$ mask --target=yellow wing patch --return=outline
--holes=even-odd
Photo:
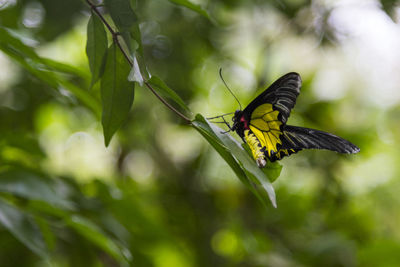
[[[259,106],[252,112],[251,117],[250,124],[249,128],[254,134],[260,142],[262,147],[266,147],[265,151],[270,158],[272,153],[278,153],[277,144],[282,144],[280,137],[282,133],[280,129],[282,122],[278,119],[279,111],[273,109],[271,104],[267,103]]]

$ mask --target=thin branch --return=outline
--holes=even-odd
[[[176,109],[171,105],[155,91],[150,84],[146,81],[144,81],[144,83],[161,102],[165,105],[171,110],[174,112],[180,117],[187,123],[190,124],[191,122],[191,120],[183,114]]]
[[[86,1],[90,7],[98,16],[103,22],[108,29],[109,31],[113,36],[117,34],[116,33],[105,19],[97,8],[97,6],[89,1],[90,0],[86,0]]]
[[[97,6],[93,4],[90,0],[86,0],[86,1],[90,7],[102,21],[112,36],[114,44],[115,42],[132,68],[133,67],[133,63],[131,59],[127,53],[126,53],[121,44],[118,38],[120,34],[114,30],[113,29],[110,24],[106,21],[104,17],[97,8]],[[176,109],[155,91],[148,81],[144,81],[144,83],[149,90],[166,106],[172,111],[180,117],[187,123],[190,124],[191,120],[183,114]]]

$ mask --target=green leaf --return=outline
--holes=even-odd
[[[134,98],[134,83],[128,81],[128,77],[130,70],[130,66],[119,48],[113,43],[108,50],[106,63],[104,73],[101,82],[101,94],[103,110],[102,113],[102,123],[105,140],[105,144],[107,147],[113,135],[126,119],[131,108]]]
[[[109,11],[110,15],[120,32],[124,32],[129,31],[134,24],[138,21],[138,19],[136,15],[133,11],[131,7],[131,4],[129,0],[105,0],[104,2],[107,9]]]
[[[136,52],[137,55],[137,53],[141,56],[139,57],[144,57],[143,53],[143,49],[141,33],[138,22],[137,24],[136,22],[131,28],[129,32],[130,36],[130,37],[135,41],[131,42],[130,49],[131,53]],[[139,63],[140,63],[142,59],[138,59]]]
[[[46,217],[37,215],[34,217],[35,221],[40,229],[41,232],[47,248],[48,248],[49,251],[53,252],[56,247],[57,239],[51,228],[50,224]]]
[[[55,71],[58,72],[66,74],[73,75],[85,80],[89,80],[89,76],[85,70],[78,67],[66,64],[62,62],[59,62],[55,60],[48,58],[41,58],[41,62],[45,65],[50,69]]]
[[[40,200],[64,209],[70,210],[73,209],[73,204],[66,199],[60,194],[54,190],[55,186],[52,180],[47,180],[44,178],[39,176],[34,173],[20,170],[10,170],[0,173],[0,192],[4,192],[9,193],[15,196],[33,200]]]
[[[6,45],[15,49],[15,53],[17,53],[21,55],[23,55],[34,60],[39,60],[40,58],[34,50],[30,47],[24,44],[21,40],[22,38],[13,31],[9,29],[2,27],[0,27],[0,44],[5,45]]]
[[[104,60],[107,50],[108,44],[107,35],[102,22],[100,18],[96,15],[92,14],[89,20],[87,27],[87,40],[86,51],[89,63],[90,70],[92,74],[91,87],[95,84],[101,76],[104,69]]]
[[[100,106],[97,100],[85,90],[71,83],[64,77],[54,72],[54,70],[58,71],[58,69],[54,69],[55,65],[55,61],[52,61],[50,65],[46,65],[49,63],[48,59],[44,59],[38,56],[36,52],[30,47],[26,45],[10,30],[0,27],[0,50],[2,51],[17,62],[24,68],[37,78],[46,83],[55,89],[63,88],[69,91],[88,107],[93,110],[96,115],[100,113]]]
[[[189,108],[188,107],[180,97],[170,88],[158,77],[156,76],[152,76],[148,81],[148,83],[162,95],[162,96],[170,98],[172,100],[182,108],[185,110],[190,112]]]
[[[199,5],[193,3],[188,0],[168,0],[171,2],[175,4],[189,9],[205,17],[210,20],[210,18],[207,12]]]
[[[192,123],[193,127],[208,141],[221,156],[225,160],[235,173],[242,182],[251,189],[251,185],[248,180],[244,171],[225,145],[218,138],[214,133],[207,121],[200,115],[198,114],[195,119]]]
[[[268,161],[266,167],[265,167],[262,169],[263,171],[267,176],[271,182],[274,182],[279,177],[283,167],[278,161],[272,162]]]
[[[229,134],[224,134],[222,129],[211,124],[203,117],[199,114],[198,114],[192,124],[218,152],[228,164],[243,183],[248,186],[255,195],[266,205],[267,201],[268,197],[274,207],[276,207],[276,199],[275,192],[269,179],[266,173],[259,169],[254,161],[238,142]]]
[[[1,199],[0,200],[0,223],[13,235],[27,247],[40,257],[46,258],[48,254],[45,242],[41,233],[40,229],[31,216],[25,213]]]
[[[141,84],[142,84],[142,80],[148,79],[150,75],[148,74],[146,65],[144,59],[143,48],[139,23],[137,16],[133,9],[136,5],[136,1],[128,0],[105,0],[105,4],[114,22],[118,29],[121,36],[125,43],[127,48],[128,48],[131,59],[133,59],[133,64],[136,64],[132,73],[136,75],[131,77]]]
[[[126,262],[124,255],[117,245],[116,245],[114,241],[108,237],[95,224],[88,220],[83,217],[76,215],[72,215],[74,216],[65,218],[66,224],[75,230],[75,231],[101,249],[113,257],[120,262]]]

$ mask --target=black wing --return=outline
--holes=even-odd
[[[303,149],[324,149],[347,154],[357,153],[361,150],[357,146],[346,140],[333,134],[313,129],[295,126],[285,125],[283,130],[283,134],[279,137],[282,143],[279,147],[277,152],[272,154],[269,158],[272,162],[283,158],[299,151]]]
[[[282,144],[282,149],[324,149],[334,151],[341,153],[346,153],[348,154],[357,153],[361,150],[357,146],[346,140],[333,134],[313,129],[294,126],[286,125],[283,131],[283,135],[281,136]]]
[[[296,102],[297,97],[300,92],[301,83],[302,83],[300,75],[294,72],[292,72],[283,76],[277,80],[262,93],[258,96],[243,110],[243,114],[248,118],[245,119],[250,119],[252,112],[260,105],[265,103],[269,103],[273,105],[274,110],[278,110],[280,115],[280,119],[284,125],[285,124],[290,114],[291,110],[294,106]]]

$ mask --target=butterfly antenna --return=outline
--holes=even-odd
[[[221,79],[228,90],[232,95],[238,103],[240,108],[241,111],[242,109],[242,108],[241,104],[238,99],[233,93],[225,81],[222,75],[222,68],[219,69],[219,74]]]

